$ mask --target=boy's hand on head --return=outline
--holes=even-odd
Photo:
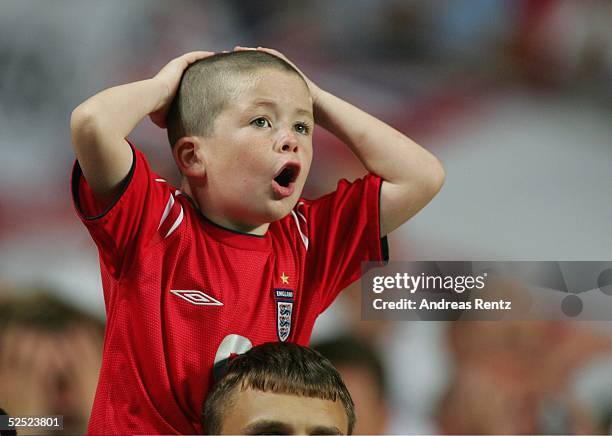
[[[84,177],[99,201],[105,206],[110,206],[121,191],[122,184],[130,172],[133,162],[133,152],[126,138],[143,118],[149,116],[154,123],[162,128],[166,127],[166,117],[171,103],[178,89],[184,71],[191,64],[214,53],[205,51],[198,51],[188,53],[170,61],[152,78],[115,86],[104,90],[87,99],[73,110],[70,119],[71,137],[75,153]]]
[[[307,84],[313,101],[313,106],[316,106],[319,95],[321,91],[319,87],[312,82],[299,68],[284,55],[278,51],[273,49],[261,47],[253,48],[238,46],[234,47],[234,51],[256,50],[265,52],[280,58],[289,64],[300,74]]]
[[[158,104],[153,112],[149,115],[153,123],[162,128],[166,128],[166,116],[172,101],[178,89],[183,73],[192,63],[210,56],[214,55],[214,52],[204,51],[196,51],[187,53],[172,60],[167,64],[151,79],[162,84],[167,91],[165,95],[161,97]]]

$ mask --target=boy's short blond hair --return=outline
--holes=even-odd
[[[214,121],[232,98],[236,98],[239,94],[240,90],[239,84],[246,79],[255,77],[258,72],[265,69],[273,69],[296,74],[302,81],[304,80],[298,71],[283,59],[262,51],[250,50],[216,54],[198,61],[188,67],[184,73],[178,90],[170,107],[167,117],[167,133],[171,148],[181,137],[193,135],[208,137],[214,133]]]

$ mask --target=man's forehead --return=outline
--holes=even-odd
[[[326,428],[325,434],[337,434],[345,432],[348,426],[348,418],[345,410],[340,400],[326,400],[315,397],[307,397],[299,395],[259,391],[248,388],[238,391],[231,412],[233,418],[238,418],[246,425],[252,425],[263,422],[268,423],[272,422],[311,427]]]

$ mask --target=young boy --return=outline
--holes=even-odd
[[[437,159],[393,128],[315,86],[278,51],[236,47],[232,53],[191,52],[171,61],[153,78],[104,90],[75,108],[71,118],[72,139],[77,159],[72,176],[73,201],[99,249],[107,319],[102,368],[89,427],[90,433],[201,433],[200,411],[208,390],[214,364],[266,341],[288,341],[307,346],[316,317],[331,304],[339,292],[361,275],[360,262],[386,259],[385,236],[428,203],[443,184],[444,172]],[[351,148],[371,174],[352,183],[342,180],[335,192],[314,201],[299,199],[312,161],[312,132],[315,114],[317,123],[338,136]],[[183,177],[180,189],[174,188],[152,171],[143,154],[125,139],[141,119],[148,115],[159,127],[167,127],[173,155]]]
[[[354,403],[339,373],[329,360],[310,348],[291,343],[271,342],[256,346],[231,360],[226,371],[213,386],[204,404],[202,416],[202,425],[206,434],[292,434],[315,435],[352,434],[356,420]]]

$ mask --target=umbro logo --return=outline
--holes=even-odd
[[[223,303],[201,291],[195,290],[170,290],[170,292],[176,295],[192,304],[197,305],[223,306]]]

